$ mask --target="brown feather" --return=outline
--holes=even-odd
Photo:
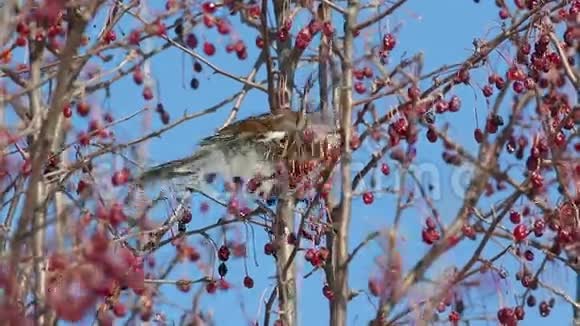
[[[269,113],[238,121],[227,126],[218,131],[219,134],[231,134],[248,133],[253,134],[264,133],[270,131],[284,131],[297,125],[296,124],[298,113],[293,111],[288,111],[282,114],[274,115]]]

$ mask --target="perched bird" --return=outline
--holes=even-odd
[[[280,173],[280,163],[292,170],[296,163],[318,161],[326,159],[332,150],[340,147],[340,137],[331,118],[320,113],[302,113],[288,110],[280,114],[263,114],[238,121],[223,128],[213,135],[204,139],[199,143],[199,147],[192,155],[155,166],[145,171],[136,181],[142,185],[157,181],[171,181],[179,193],[185,191],[209,194],[214,192],[210,186],[212,179],[219,174],[225,181],[235,179],[247,181],[256,177],[261,179],[259,193],[270,193],[275,184],[276,173]]]

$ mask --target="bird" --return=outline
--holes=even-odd
[[[235,122],[220,129],[214,134],[201,140],[196,150],[190,155],[148,168],[137,178],[137,182],[142,186],[159,181],[171,181],[178,194],[198,192],[213,197],[217,196],[211,184],[218,174],[225,180],[243,180],[260,179],[258,192],[266,196],[278,188],[275,174],[280,173],[280,166],[289,168],[290,172],[298,165],[305,162],[319,162],[335,154],[341,143],[340,133],[334,125],[334,121],[330,115],[319,112],[298,112],[287,109],[280,113],[267,113],[249,117]]]

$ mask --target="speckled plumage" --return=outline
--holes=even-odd
[[[304,161],[322,159],[331,147],[339,145],[340,139],[329,120],[317,113],[310,113],[303,117],[297,112],[289,111],[280,115],[265,114],[248,118],[234,123],[220,130],[214,135],[203,139],[199,144],[199,149],[191,156],[157,165],[144,172],[138,179],[141,184],[160,180],[171,180],[178,192],[186,190],[196,192],[211,193],[210,187],[206,181],[207,175],[219,175],[226,180],[236,177],[248,180],[258,175],[267,179],[273,176],[276,171],[276,164],[281,161]],[[274,184],[270,181],[262,183],[260,191],[269,192]],[[306,129],[311,138],[306,140],[304,136]]]

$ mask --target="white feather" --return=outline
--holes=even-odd
[[[191,188],[211,196],[217,195],[216,189],[220,185],[209,184],[205,178],[209,175],[216,175],[226,180],[231,180],[235,177],[241,177],[245,182],[257,176],[270,177],[275,171],[275,167],[273,163],[265,160],[263,156],[256,152],[254,147],[249,145],[236,149],[235,152],[224,152],[220,146],[211,145],[205,147],[204,150],[207,154],[202,156],[198,159],[173,171],[187,173],[182,177],[174,178],[173,183],[178,189],[182,189]],[[260,191],[269,192],[273,186],[273,182],[263,182]]]
[[[265,134],[265,137],[260,139],[259,141],[262,142],[269,142],[271,141],[283,139],[287,134],[286,132],[282,131],[273,131]]]

